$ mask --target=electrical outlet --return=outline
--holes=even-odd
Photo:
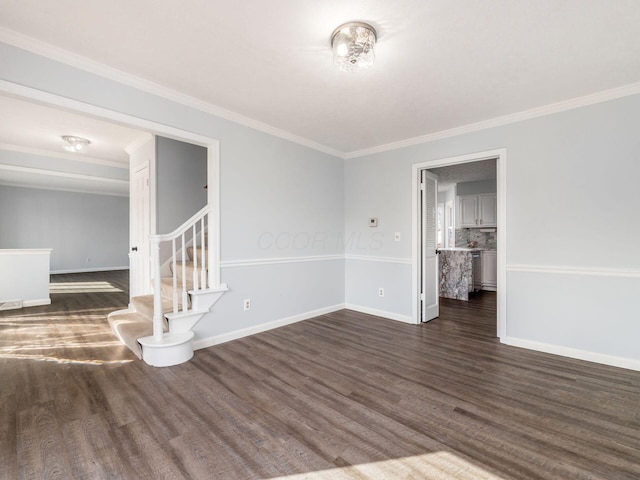
[[[384,297],[384,288],[379,288],[378,290],[378,294],[380,297]]]
[[[251,309],[251,300],[249,299],[244,299],[243,305],[244,311],[247,311]]]
[[[397,242],[401,240],[401,233],[399,232],[395,232],[394,239]]]

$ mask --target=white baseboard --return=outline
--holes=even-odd
[[[395,313],[371,308],[352,304],[346,304],[344,308],[362,313],[368,314],[385,318],[411,324],[415,324],[411,316],[403,315]]]
[[[509,345],[567,357],[617,367],[638,371],[640,371],[640,360],[615,356],[551,344],[510,337],[503,337],[500,342]]]
[[[41,299],[29,300],[23,301],[23,307],[29,307],[46,305],[50,305],[51,303],[51,299],[49,298],[45,298]]]
[[[345,304],[338,304],[333,306],[323,308],[303,313],[277,320],[246,328],[215,336],[196,340],[194,342],[194,349],[201,349],[238,339],[266,331],[313,318],[319,316],[341,310],[345,308]]]
[[[100,267],[92,268],[70,269],[57,270],[49,272],[52,274],[60,274],[81,273],[85,273],[109,271],[129,270],[129,266],[117,266],[115,267]]]
[[[11,301],[0,300],[0,311],[21,309],[21,308],[38,306],[49,305],[51,304],[51,298],[42,298],[44,299],[20,300],[9,300]]]

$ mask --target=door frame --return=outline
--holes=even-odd
[[[507,247],[507,223],[506,218],[507,208],[506,201],[507,185],[506,181],[507,167],[507,152],[506,148],[492,150],[419,162],[412,165],[412,317],[412,323],[420,324],[420,278],[421,274],[420,257],[420,220],[419,216],[420,208],[420,172],[423,170],[492,159],[496,159],[497,191],[497,330],[497,337],[502,340],[507,338],[507,280],[506,269]]]
[[[0,94],[10,95],[29,101],[44,104],[50,107],[62,109],[137,129],[176,140],[189,143],[207,148],[207,200],[210,207],[209,220],[209,237],[211,246],[212,263],[214,267],[213,276],[216,285],[220,284],[220,147],[217,139],[137,117],[37,89],[7,81],[0,80]],[[155,195],[152,184],[150,204],[152,223],[150,227],[151,234],[155,233]],[[150,176],[154,173],[153,166],[150,167]]]

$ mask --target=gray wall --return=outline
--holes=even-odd
[[[404,292],[411,288],[411,267],[405,263],[397,262],[391,266],[375,261],[376,257],[389,256],[411,259],[411,164],[500,148],[507,149],[507,245],[497,247],[507,248],[507,334],[510,339],[565,349],[628,359],[640,360],[637,300],[640,289],[640,255],[636,254],[636,239],[640,237],[639,205],[640,147],[637,131],[640,120],[640,96],[636,95],[503,126],[346,161],[346,229],[360,235],[370,234],[362,219],[370,214],[380,219],[384,242],[375,248],[359,248],[358,253],[373,257],[370,262],[346,259],[346,301],[406,316],[411,315],[411,299],[405,295],[378,297],[374,286],[396,285]],[[394,230],[402,232],[407,241],[393,242],[388,233]],[[615,233],[616,245],[611,249],[611,233]]]
[[[450,200],[454,202],[454,210],[455,208],[456,192],[456,188],[457,187],[453,186],[452,187],[444,191],[440,192],[438,192],[437,197],[437,203],[443,203],[443,204]]]
[[[492,180],[488,180],[469,182],[464,182],[456,184],[456,196],[471,195],[475,195],[489,193],[494,193],[497,191],[496,186],[496,179]]]
[[[197,342],[246,328],[252,328],[285,318],[297,317],[344,304],[344,260],[335,256],[343,253],[340,240],[344,225],[344,190],[343,161],[333,156],[313,150],[194,109],[4,44],[0,43],[0,78],[5,80],[179,129],[220,140],[221,200],[221,254],[223,265],[220,279],[229,284],[230,291],[216,304],[214,312],[199,323],[195,331]],[[242,311],[243,298],[252,298],[252,309],[248,312]]]
[[[636,181],[640,176],[640,146],[636,129],[640,122],[640,95],[346,161],[300,146],[5,44],[0,44],[1,79],[221,140],[221,179],[222,277],[232,289],[216,304],[213,318],[207,318],[195,329],[198,340],[341,304],[345,302],[403,317],[411,314],[411,164],[499,148],[507,148],[507,335],[512,338],[640,361],[637,300],[640,289],[640,255],[635,254],[640,231],[637,211],[640,199]],[[242,312],[242,298],[254,298],[251,312]],[[366,224],[369,217],[380,219],[376,230]],[[616,248],[608,248],[612,232],[617,232]],[[402,242],[393,241],[393,232],[401,232]],[[385,287],[385,297],[377,297],[377,287]],[[346,260],[335,258],[344,251]]]
[[[167,138],[156,136],[156,208],[157,234],[163,234],[170,233],[196,213],[207,204],[207,191],[204,187],[207,183],[207,148]]]
[[[52,248],[50,267],[52,271],[79,271],[116,268],[128,268],[129,218],[129,197],[110,196],[7,186],[0,185],[0,248],[7,249],[30,248]]]

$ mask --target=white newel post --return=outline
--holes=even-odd
[[[154,276],[154,304],[153,327],[153,332],[154,340],[161,342],[163,338],[162,304],[161,289],[160,256],[160,238],[156,236],[150,236]]]

